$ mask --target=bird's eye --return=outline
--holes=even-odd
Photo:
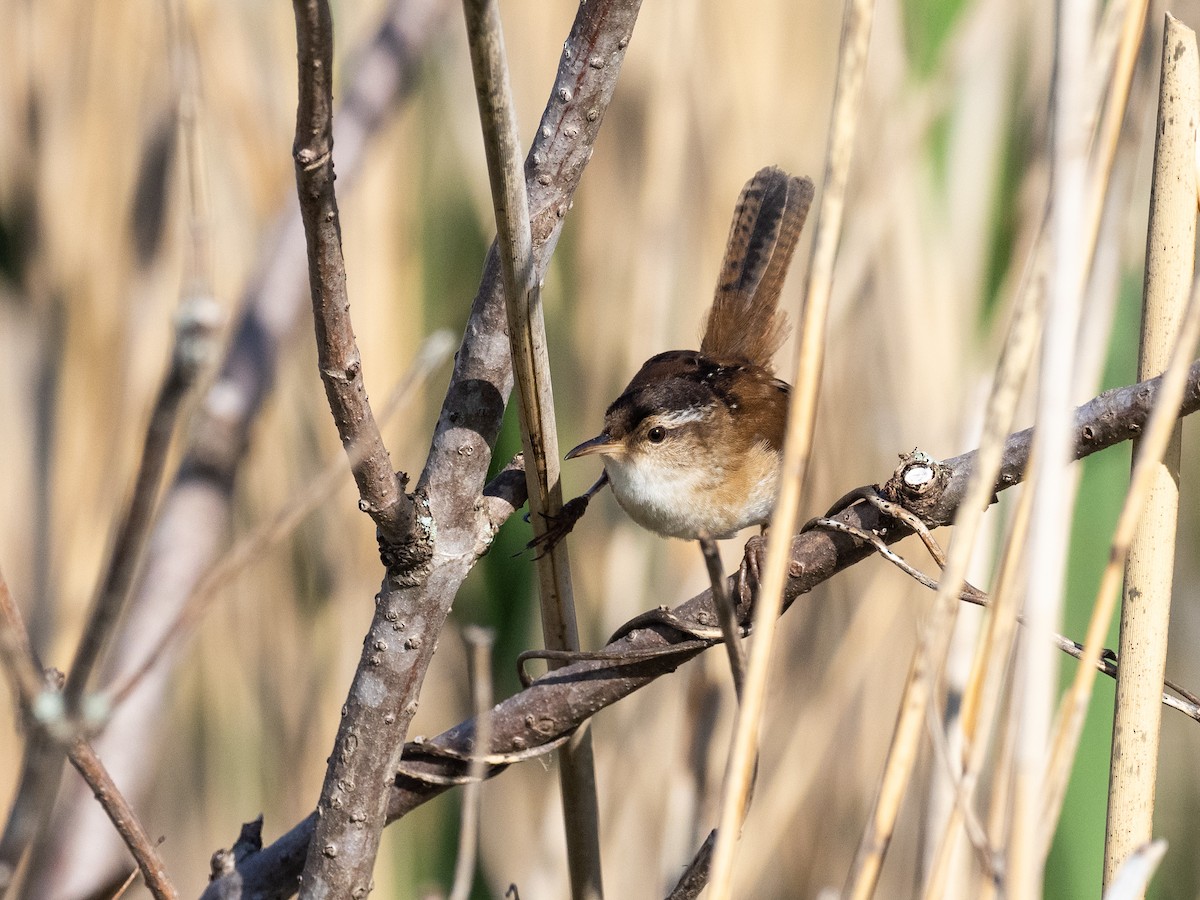
[[[650,442],[654,444],[659,444],[666,438],[666,429],[661,426],[656,426],[647,431],[647,437]]]

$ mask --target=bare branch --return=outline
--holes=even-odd
[[[60,759],[52,754],[53,743],[40,728],[29,728],[18,786],[0,842],[0,898],[6,894],[23,856],[39,827],[45,810],[52,803],[61,769]],[[34,721],[36,700],[43,694],[43,679],[34,657],[20,610],[11,594],[5,576],[0,571],[0,662],[10,683],[18,708],[27,722]],[[63,720],[60,709],[58,720]]]
[[[149,891],[158,900],[174,900],[178,895],[166,874],[165,867],[157,852],[156,846],[138,819],[129,803],[117,788],[92,747],[86,741],[77,741],[69,751],[70,761],[89,786],[133,856]]]
[[[665,900],[696,900],[703,892],[707,885],[713,850],[716,842],[717,833],[714,828],[708,835],[697,851],[692,861]]]
[[[67,735],[43,733],[56,724],[62,733],[69,723],[74,733],[92,728],[108,716],[104,703],[91,710],[84,708],[83,695],[92,672],[112,637],[141,566],[144,550],[155,521],[155,507],[172,437],[183,402],[211,357],[218,315],[210,296],[185,299],[178,314],[171,361],[151,414],[132,497],[118,528],[117,536],[62,694],[42,692],[49,702],[65,707],[57,723],[46,721],[47,711],[31,708],[30,686],[32,658],[27,637],[5,585],[4,621],[0,644],[22,651],[30,662],[9,669],[20,683],[19,694],[28,724],[37,723],[24,749],[21,781],[0,842],[0,869],[12,866],[51,815],[65,758],[61,741]],[[15,629],[22,637],[11,638]]]
[[[299,74],[299,96],[293,153],[302,221],[306,235],[310,286],[320,374],[341,441],[348,454],[359,457],[351,467],[360,493],[360,507],[374,519],[386,554],[404,554],[403,565],[411,574],[427,565],[431,550],[429,543],[416,535],[414,502],[405,492],[407,476],[395,472],[367,397],[360,356],[350,318],[340,224],[334,187],[332,103],[332,19],[328,3],[320,0],[295,0]]]
[[[697,639],[660,621],[628,633],[610,647],[609,659],[583,659],[549,673],[494,708],[490,715],[492,757],[518,753],[527,758],[533,749],[553,743],[598,712],[677,668],[716,643],[715,639]],[[433,738],[408,745],[388,803],[387,820],[395,821],[460,781],[474,740],[474,720],[468,720]],[[315,817],[311,815],[261,852],[249,855],[238,865],[236,876],[214,882],[204,896],[209,899],[249,896],[289,896],[294,889],[302,857],[311,839]],[[1106,392],[1078,409],[1075,416],[1076,458],[1082,458],[1131,438],[1142,430],[1159,391],[1161,379]],[[874,552],[874,548],[846,535],[817,530],[804,532],[792,540],[785,605]],[[974,464],[974,451],[943,462],[939,470],[946,476],[918,503],[922,517],[928,525],[952,521]],[[869,504],[854,504],[836,516],[841,521],[893,543],[910,534]],[[1028,460],[1032,434],[1027,431],[1011,435],[1005,444],[1004,462],[994,490],[998,492],[1019,483]],[[706,591],[672,611],[679,620],[710,629],[717,620],[710,591]],[[1181,416],[1200,410],[1200,362],[1191,366]],[[742,624],[748,624],[753,610],[746,610]]]
[[[68,708],[73,714],[78,713],[81,699],[91,674],[114,631],[140,568],[145,547],[155,521],[154,510],[171,440],[182,404],[211,355],[219,314],[211,298],[204,296],[185,301],[180,308],[170,366],[156,400],[146,434],[132,498],[119,527],[108,565],[67,677],[64,696]]]
[[[0,662],[10,683],[19,708],[29,715],[36,697],[42,690],[42,679],[38,666],[34,661],[28,636],[20,610],[13,598],[4,575],[0,571]]]
[[[66,708],[60,692],[61,672],[52,686],[46,686],[18,609],[0,571],[0,647],[4,648],[2,663],[12,678],[27,730],[27,743],[20,783],[0,847],[0,896],[6,894],[21,858],[40,825],[43,809],[53,803],[62,766],[62,739],[73,727],[60,711]],[[153,845],[130,806],[111,779],[90,745],[84,740],[74,740],[67,755],[93,791],[135,859],[152,894],[161,900],[172,900],[177,896]]]
[[[342,897],[367,889],[386,814],[388,794],[368,787],[387,784],[398,767],[404,740],[437,639],[457,591],[478,556],[480,533],[491,525],[480,495],[512,381],[499,263],[494,247],[490,253],[416,494],[420,515],[436,533],[437,553],[425,579],[417,585],[387,576],[377,597],[374,616],[347,700],[322,790],[316,833],[304,872],[306,886]],[[541,279],[610,100],[641,0],[595,0],[581,5],[564,47],[555,86],[526,164],[536,277]]]

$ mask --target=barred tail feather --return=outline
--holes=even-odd
[[[743,189],[736,206],[723,265],[701,347],[701,352],[716,357],[740,359],[770,370],[772,356],[786,338],[788,327],[786,315],[776,307],[793,252],[813,199],[814,189],[810,179],[790,176],[776,167],[767,167],[755,174]]]

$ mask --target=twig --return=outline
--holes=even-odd
[[[478,726],[471,758],[467,773],[469,781],[463,788],[461,820],[457,856],[452,886],[448,900],[468,900],[474,875],[479,835],[481,790],[488,765],[484,757],[490,753],[490,720],[486,714],[493,701],[493,691],[491,675],[491,652],[494,642],[494,633],[487,629],[471,626],[462,631],[468,650],[468,675],[470,682],[474,716]]]
[[[43,693],[43,682],[40,671],[33,659],[32,650],[21,613],[12,595],[2,571],[0,571],[0,664],[3,668],[19,706],[26,714],[33,714],[36,699]]]
[[[71,718],[84,720],[77,727],[83,732],[108,719],[110,709],[103,700],[84,704],[84,694],[93,671],[113,639],[142,567],[145,550],[156,521],[156,504],[172,438],[185,399],[214,359],[221,312],[209,289],[207,244],[204,220],[202,180],[196,159],[194,71],[186,66],[191,56],[176,51],[171,63],[179,94],[178,105],[188,187],[192,252],[185,257],[188,268],[175,320],[175,335],[169,367],[152,410],[131,498],[116,532],[116,538],[68,674],[62,699]],[[39,797],[41,819],[48,820],[59,782],[62,763],[61,748],[51,746],[35,733],[26,744],[23,770],[38,783],[20,785],[14,816],[25,798]],[[180,47],[174,7],[167,3],[168,45],[175,51]],[[54,755],[54,763],[28,759],[34,752]]]
[[[795,529],[801,492],[810,456],[824,353],[824,342],[834,263],[841,234],[841,224],[874,11],[874,0],[847,0],[841,43],[823,189],[817,221],[798,344],[796,375],[790,399],[780,490],[769,535],[761,593],[755,616],[755,637],[749,657],[743,701],[738,708],[722,791],[711,877],[711,900],[724,900],[730,895],[736,846],[754,772],[776,621],[780,612],[787,565],[787,546]]]
[[[555,413],[539,279],[534,266],[527,192],[498,4],[497,0],[463,0],[464,12],[497,228],[497,247],[505,289],[508,332],[517,389],[530,512],[536,542],[563,507]],[[598,809],[590,730],[584,728],[560,752],[559,769],[571,891],[575,900],[597,900],[603,896]],[[579,642],[567,544],[560,539],[536,556],[543,635],[549,650],[579,650]]]
[[[936,592],[942,590],[947,581],[934,579],[917,569],[892,550],[880,537],[842,521],[822,517],[815,520],[815,526],[852,535],[857,539],[872,546],[879,555],[921,585]],[[1183,699],[1179,700],[1162,690],[1158,691],[1161,704],[1175,709],[1200,722],[1200,699],[1165,678],[1161,685],[1180,694]],[[965,582],[953,599],[993,611],[996,605],[988,594]],[[1078,660],[1083,658],[1083,646],[1055,631],[1051,636],[1051,641],[1058,649]],[[1105,650],[1095,666],[1103,673],[1116,680],[1119,669],[1117,664],[1119,657],[1114,651]],[[1025,625],[1025,617],[1018,614],[1014,624]]]
[[[697,851],[692,861],[665,900],[696,900],[707,885],[712,854],[716,841],[717,833],[714,828],[708,835]]]
[[[301,214],[305,232],[319,369],[342,444],[349,455],[358,449],[363,456],[351,465],[360,496],[360,506],[376,523],[386,574],[376,602],[378,611],[364,644],[365,657],[352,684],[322,787],[316,838],[304,865],[305,886],[319,895],[361,896],[369,890],[382,822],[383,802],[366,786],[379,783],[399,759],[392,734],[405,728],[416,703],[403,688],[406,677],[420,679],[424,672],[406,665],[401,654],[434,640],[441,624],[431,632],[419,628],[405,638],[399,629],[419,623],[401,614],[397,587],[418,585],[427,577],[433,550],[433,520],[416,512],[423,500],[406,495],[407,476],[394,471],[366,395],[359,353],[350,320],[334,181],[332,127],[333,27],[328,0],[294,0],[298,56],[299,95],[293,152]],[[410,709],[397,730],[397,707]],[[374,671],[370,688],[363,685],[365,671]]]
[[[135,866],[130,869],[129,874],[121,884],[113,895],[109,900],[118,900],[126,894],[139,874],[139,869]]]
[[[745,657],[741,642],[737,617],[737,612],[728,589],[722,566],[718,547],[715,541],[706,537],[699,540],[709,576],[714,603],[719,621],[724,645],[728,656],[736,696],[740,704],[742,699],[745,679]]]
[[[58,689],[46,689],[37,674],[38,666],[18,608],[0,571],[0,646],[4,647],[3,663],[12,680],[28,729],[27,742],[38,745],[25,753],[21,782],[0,847],[0,895],[6,893],[24,850],[37,831],[42,806],[53,802],[61,769],[62,740],[72,729],[62,713],[66,706]],[[67,754],[103,807],[143,873],[147,886],[156,898],[174,898],[176,894],[165,873],[165,868],[134,812],[108,775],[87,741],[75,739]]]
[[[410,574],[426,565],[431,552],[427,541],[420,541],[416,526],[414,501],[404,491],[408,477],[394,471],[366,393],[360,356],[350,318],[333,168],[332,21],[328,3],[321,0],[294,0],[299,62],[299,97],[293,154],[301,214],[305,230],[319,369],[340,439],[348,454],[356,447],[361,455],[352,469],[361,499],[360,506],[376,523],[385,554],[404,555],[395,562]]]
[[[182,404],[211,355],[219,314],[209,297],[198,297],[184,303],[178,313],[175,338],[169,370],[159,391],[147,429],[132,498],[119,526],[112,553],[68,674],[63,693],[68,710],[77,715],[91,673],[112,635],[140,568],[143,552],[155,521],[154,508],[166,463],[171,440]]]
[[[29,725],[18,785],[0,841],[0,898],[7,893],[27,848],[37,833],[54,796],[61,773],[61,764],[54,752],[56,743],[49,733],[50,727],[62,732],[68,728],[60,693],[44,690],[43,679],[36,663],[20,610],[12,596],[2,571],[0,571],[0,660],[23,718]]]
[[[51,724],[46,718],[52,714],[59,717],[57,735],[34,735],[25,745],[21,782],[0,843],[0,866],[8,866],[8,858],[24,854],[24,841],[31,840],[40,829],[18,824],[47,822],[55,800],[65,758],[60,740],[67,738],[67,731],[91,731],[106,720],[110,709],[103,702],[84,704],[84,693],[92,671],[112,637],[141,566],[144,549],[155,520],[154,508],[173,433],[185,398],[210,360],[219,313],[207,295],[184,299],[177,316],[175,339],[168,371],[159,391],[146,433],[133,495],[117,530],[116,540],[61,695],[57,692],[45,695],[53,710],[33,710],[35,719],[41,717],[40,730]],[[22,693],[29,691],[29,666],[17,667],[24,670]]]
[[[642,653],[639,659],[582,660],[547,674],[491,710],[493,755],[528,750],[570,733],[580,723],[698,655],[712,644],[652,623],[625,635],[614,648],[627,654]],[[1081,458],[1140,434],[1159,393],[1161,379],[1107,392],[1076,410],[1076,457]],[[405,754],[405,774],[398,777],[388,802],[387,819],[392,822],[446,790],[449,785],[415,777],[423,773],[460,773],[463,765],[452,760],[454,753],[465,759],[470,753],[475,724],[469,720],[418,745],[410,745]],[[315,817],[311,815],[263,850],[249,855],[237,866],[237,879],[219,879],[205,892],[205,898],[248,896],[257,891],[278,890],[295,880],[313,831]],[[796,536],[791,547],[788,582],[784,592],[785,606],[837,573],[871,555],[873,549],[853,539],[815,530]],[[974,462],[974,453],[968,453],[942,463],[949,475],[941,491],[921,512],[928,524],[953,520]],[[995,490],[999,492],[1019,483],[1028,458],[1032,435],[1027,431],[1009,436]],[[902,539],[909,532],[892,526],[872,505],[858,504],[845,509],[837,518],[867,532],[880,531],[888,543]],[[710,590],[677,607],[674,613],[681,621],[715,621]],[[1200,409],[1200,366],[1199,362],[1190,369],[1188,388],[1180,412],[1186,416]],[[422,758],[421,751],[435,747],[450,752]],[[666,653],[674,644],[680,648],[677,654]]]
[[[166,874],[165,867],[157,852],[156,845],[150,838],[131,807],[114,783],[90,745],[84,741],[75,741],[69,752],[70,761],[89,786],[133,856],[147,887],[156,900],[174,900],[178,895]]]
[[[1104,884],[1111,883],[1129,855],[1151,840],[1161,724],[1160,693],[1165,673],[1179,499],[1180,426],[1177,422],[1148,489],[1145,507],[1129,547],[1119,633],[1120,674],[1117,678],[1105,847]],[[1194,269],[1197,207],[1196,116],[1200,109],[1200,69],[1194,32],[1167,12],[1164,30],[1153,183],[1151,189],[1138,376],[1142,379],[1164,371],[1187,304],[1189,284]]]

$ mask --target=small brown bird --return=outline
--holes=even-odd
[[[685,539],[725,539],[746,526],[767,524],[776,500],[788,408],[789,385],[773,376],[772,357],[789,332],[786,316],[776,307],[791,258],[813,198],[813,183],[768,166],[754,175],[743,189],[737,203],[723,266],[700,349],[668,351],[648,360],[606,412],[603,432],[569,451],[567,459],[598,453],[603,458],[605,475],[584,496],[589,497],[609,482],[620,505],[636,523],[661,535]],[[568,532],[583,508],[577,507],[566,526]]]

